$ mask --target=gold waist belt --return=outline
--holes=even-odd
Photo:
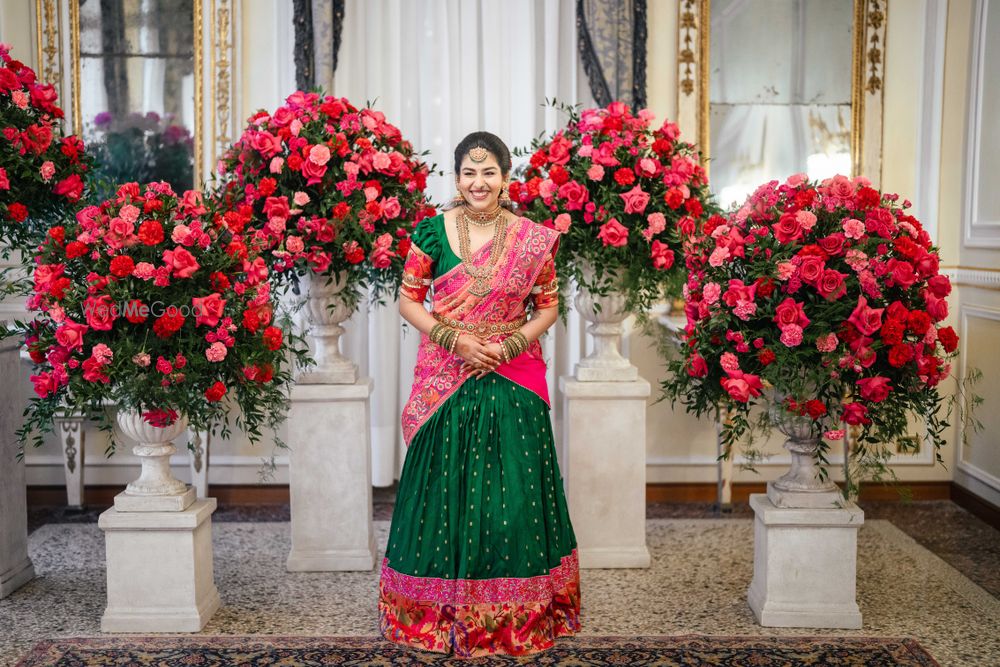
[[[520,329],[527,321],[527,317],[523,317],[515,321],[509,322],[483,322],[471,323],[458,321],[435,313],[434,316],[437,321],[447,326],[460,331],[478,334],[479,335],[490,335],[511,333]]]

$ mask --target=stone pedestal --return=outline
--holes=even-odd
[[[182,511],[122,511],[112,508],[100,515],[98,524],[106,536],[107,590],[108,604],[101,621],[102,632],[199,632],[220,606],[220,598],[214,582],[211,530],[211,516],[216,507],[216,499],[197,500]]]
[[[370,424],[370,398],[374,385],[370,378],[364,378],[354,384],[298,384],[291,390],[291,406],[288,417],[288,441],[290,452],[291,550],[286,563],[288,571],[320,571],[371,570],[377,561],[372,511]]]
[[[35,576],[33,566],[27,551],[27,523],[25,473],[24,462],[17,459],[18,447],[15,431],[20,422],[25,402],[22,397],[21,386],[14,378],[21,378],[21,372],[17,341],[11,338],[0,340],[0,377],[8,378],[0,399],[0,599],[7,597]],[[6,323],[0,320],[0,327]]]
[[[568,507],[577,539],[581,568],[644,568],[650,566],[650,557],[646,542],[645,522],[646,444],[646,402],[650,394],[650,384],[644,380],[625,382],[586,382],[564,376],[560,378],[563,406],[563,448]]]
[[[759,624],[768,627],[834,628],[855,629],[861,628],[862,618],[856,599],[857,533],[864,520],[864,513],[855,503],[844,502],[841,508],[829,509],[776,507],[766,494],[752,494],[750,504],[755,513],[754,574],[748,593],[748,602]]]

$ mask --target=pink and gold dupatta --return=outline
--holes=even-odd
[[[558,232],[520,217],[508,226],[505,238],[492,241],[505,243],[491,283],[492,291],[470,309],[458,315],[443,309],[442,300],[453,296],[464,297],[474,282],[461,264],[434,280],[434,295],[432,312],[466,323],[483,324],[498,324],[516,321],[525,315],[527,299],[533,288],[558,237]],[[422,334],[415,370],[412,392],[402,412],[402,425],[404,441],[408,446],[419,429],[435,412],[469,377],[461,373],[462,359],[431,342],[426,334]],[[549,404],[545,374],[546,368],[539,342],[535,340],[528,350],[513,360],[502,364],[495,372],[519,385],[534,392]],[[488,259],[491,243],[486,243],[473,257],[473,264],[484,265]],[[492,343],[501,340],[505,334],[487,337]]]

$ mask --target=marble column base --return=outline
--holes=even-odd
[[[221,605],[219,594],[214,582],[211,519],[217,503],[214,498],[196,501],[183,511],[165,512],[124,512],[111,508],[100,515],[98,525],[105,532],[108,604],[101,621],[101,631],[118,633],[141,632],[199,632]]]
[[[777,508],[765,494],[751,494],[750,503],[755,515],[754,560],[753,579],[748,591],[748,602],[758,623],[767,627],[833,628],[857,629],[862,627],[862,618],[856,599],[857,533],[864,520],[864,513],[855,503],[846,503],[838,509]]]
[[[291,548],[286,564],[287,571],[370,571],[377,564],[372,501],[370,426],[370,399],[374,384],[370,378],[364,378],[353,384],[300,384],[293,387],[288,422],[289,467],[291,530]]]
[[[560,378],[563,406],[563,464],[569,513],[577,539],[581,568],[646,568],[651,564],[646,541],[645,509],[646,457],[646,402],[650,394],[650,384],[642,379],[631,382],[583,382],[565,376]]]

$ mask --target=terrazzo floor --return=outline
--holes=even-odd
[[[859,535],[858,597],[865,623],[859,631],[821,631],[757,627],[744,598],[752,572],[752,523],[745,518],[707,519],[650,519],[647,523],[648,544],[654,561],[648,570],[584,570],[582,577],[584,635],[653,635],[694,633],[761,636],[794,635],[913,636],[944,666],[1000,665],[1000,601],[891,523],[869,516]],[[213,526],[216,580],[224,605],[204,629],[203,634],[376,635],[376,573],[285,573],[284,565],[289,543],[289,524],[280,521],[238,522],[219,520]],[[99,619],[104,606],[103,535],[92,521],[69,524],[47,523],[33,530],[29,543],[38,578],[0,604],[0,665],[12,664],[37,641],[58,636],[99,636]],[[380,548],[384,548],[388,524],[382,517],[376,524]]]

